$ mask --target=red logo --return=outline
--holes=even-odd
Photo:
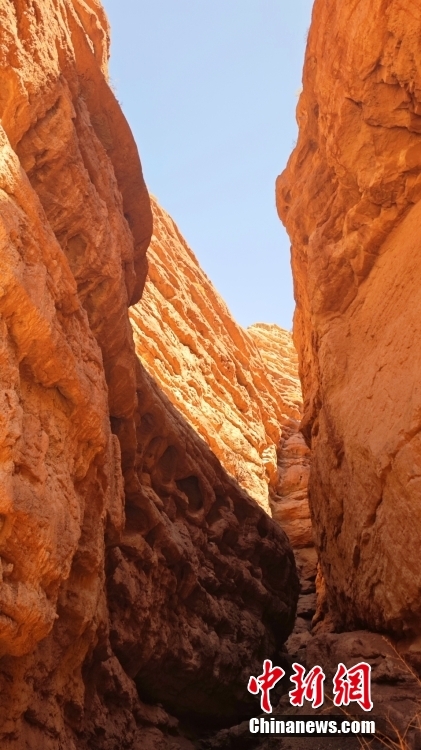
[[[334,705],[339,707],[342,706],[347,706],[352,702],[357,702],[364,711],[370,711],[373,707],[373,703],[371,699],[371,665],[361,662],[347,670],[343,663],[339,664],[333,681],[334,691]]]
[[[325,675],[320,666],[313,667],[305,677],[306,669],[297,663],[293,664],[294,673],[291,677],[291,681],[296,685],[295,689],[289,692],[290,702],[291,706],[303,706],[304,699],[312,703],[314,709],[323,705],[324,699],[324,685]]]
[[[248,685],[248,691],[254,695],[256,695],[261,691],[261,707],[264,712],[268,713],[272,713],[272,707],[270,701],[270,692],[280,679],[285,675],[285,671],[279,667],[272,667],[272,660],[264,660],[263,673],[258,677],[250,677]]]
[[[371,696],[371,666],[367,663],[361,662],[348,670],[343,663],[339,663],[333,682],[334,705],[338,707],[347,706],[352,702],[357,702],[364,711],[371,711],[373,707]],[[321,707],[324,701],[324,688],[325,674],[320,666],[314,666],[306,675],[306,669],[298,663],[294,663],[291,681],[296,686],[289,692],[290,704],[296,707],[302,707],[305,700],[312,703],[314,709]],[[272,713],[272,707],[270,701],[270,692],[285,675],[285,671],[281,667],[273,666],[271,660],[265,660],[263,666],[263,673],[258,677],[250,677],[247,690],[254,695],[261,693],[261,708],[266,713]]]

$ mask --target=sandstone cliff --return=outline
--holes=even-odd
[[[237,324],[168,214],[153,199],[154,232],[148,253],[149,274],[142,299],[130,312],[137,353],[147,369],[155,378],[171,401],[209,445],[227,470],[265,510],[269,511],[269,486],[274,488],[278,481],[277,452],[283,429],[295,428],[300,419],[301,392],[297,371],[296,357],[290,335],[275,326],[255,326],[245,331]],[[262,339],[268,343],[263,357]]]
[[[145,255],[152,229],[150,205],[134,140],[107,82],[108,26],[98,0],[0,1],[0,456],[0,558],[0,732],[2,748],[53,750],[192,747],[180,737],[179,721],[221,726],[247,714],[251,701],[246,689],[249,673],[261,668],[262,657],[276,656],[293,627],[298,583],[291,549],[284,533],[223,469],[217,458],[172,405],[136,359],[127,307],[139,301],[147,271]]]
[[[397,0],[361,0],[357,3],[343,3],[338,0],[316,0],[305,62],[304,85],[297,112],[300,131],[297,146],[277,186],[278,210],[291,236],[296,303],[294,337],[299,353],[304,395],[304,430],[313,452],[310,485],[311,509],[331,611],[341,627],[365,626],[403,636],[421,633],[421,566],[419,561],[421,428],[421,391],[419,387],[421,324],[419,225],[421,213],[421,7],[415,2],[410,9]]]

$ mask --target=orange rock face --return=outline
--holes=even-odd
[[[0,597],[0,639],[2,653],[25,654],[50,631],[57,617],[57,599],[62,582],[68,579],[85,523],[98,525],[89,549],[80,554],[80,574],[98,575],[85,604],[84,621],[93,617],[101,587],[100,572],[103,567],[103,539],[105,524],[121,529],[123,516],[119,442],[110,434],[108,399],[113,416],[133,412],[135,402],[129,386],[135,380],[132,362],[123,376],[125,396],[115,384],[115,356],[128,361],[131,354],[130,330],[124,318],[130,289],[135,286],[135,249],[132,235],[124,218],[113,165],[93,127],[88,108],[89,93],[83,89],[85,68],[89,61],[92,76],[107,95],[101,109],[92,107],[98,122],[116,116],[116,126],[110,129],[110,143],[120,135],[131,144],[134,159],[137,151],[103,75],[108,30],[100,7],[68,4],[66,17],[55,12],[53,4],[45,3],[41,9],[30,4],[1,3],[0,79],[1,83],[0,173],[1,349],[1,550],[3,581]],[[114,321],[114,336],[104,336],[104,316]],[[148,200],[140,173],[138,179],[140,204]],[[136,250],[144,256],[147,241]],[[103,302],[108,296],[110,304],[107,312]],[[126,277],[120,270],[127,263]]]
[[[253,326],[247,330],[242,329],[234,320],[170,217],[153,200],[154,232],[149,252],[149,275],[142,300],[130,311],[137,353],[143,363],[173,403],[211,448],[227,470],[265,510],[269,511],[269,486],[275,487],[277,483],[277,451],[283,427],[295,425],[300,418],[301,392],[297,374],[296,356],[289,334],[274,326]]]
[[[421,214],[421,8],[416,4],[409,10],[396,0],[363,0],[357,3],[342,3],[337,0],[316,0],[306,56],[303,92],[298,106],[299,140],[287,168],[277,182],[278,210],[291,236],[296,302],[294,336],[299,352],[305,404],[304,427],[313,456],[310,484],[311,509],[331,608],[343,627],[362,625],[402,635],[421,632],[421,567],[419,560],[421,429],[421,390],[419,385],[421,325],[419,226]]]
[[[293,626],[298,586],[292,551],[284,533],[222,467],[214,453],[175,409],[136,358],[127,306],[140,298],[147,271],[145,255],[152,230],[150,205],[133,137],[106,80],[109,28],[98,0],[0,0],[0,731],[0,745],[7,750],[88,750],[159,750],[193,747],[181,734],[177,720],[222,725],[256,710],[246,689],[249,674],[261,670],[262,657],[278,655]],[[269,397],[260,399],[270,429]]]
[[[270,486],[270,501],[273,517],[277,520],[288,535],[294,550],[306,547],[313,547],[312,529],[308,501],[308,486],[310,467],[310,452],[300,431],[299,414],[295,419],[283,420],[280,440],[277,447],[277,481]],[[275,394],[282,394],[281,398],[288,403],[292,402],[301,406],[301,387],[298,375],[298,357],[290,334],[276,326],[263,324],[258,324],[248,328],[248,332],[252,337],[262,358],[270,380],[273,384]]]

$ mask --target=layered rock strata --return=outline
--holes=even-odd
[[[419,228],[421,212],[421,52],[420,48],[421,8],[414,5],[410,12],[395,0],[343,4],[337,0],[316,0],[306,56],[303,89],[297,112],[300,131],[297,146],[277,185],[277,208],[291,236],[296,308],[294,330],[304,394],[304,431],[313,451],[310,485],[311,510],[331,611],[340,627],[367,627],[409,637],[421,633],[421,566],[419,560],[421,428],[421,391],[419,387],[421,323]]]
[[[138,356],[172,402],[216,454],[228,472],[269,512],[269,488],[276,488],[278,481],[278,463],[277,452],[283,429],[295,429],[300,417],[301,393],[290,335],[275,326],[255,326],[245,330],[237,324],[168,214],[153,200],[154,229],[149,253],[149,273],[142,300],[130,310],[131,319]],[[265,359],[260,350],[261,338],[268,342]]]
[[[192,747],[181,735],[179,721],[224,725],[248,713],[250,697],[246,690],[249,671],[258,671],[264,657],[277,655],[292,628],[298,590],[293,556],[285,534],[225,471],[209,448],[179,414],[136,359],[127,307],[139,299],[147,273],[145,254],[152,228],[150,205],[134,140],[107,82],[108,24],[97,0],[0,1],[0,425],[0,559],[0,743],[5,750],[75,748],[165,750]]]
[[[263,361],[270,380],[274,385],[274,393],[287,403],[292,402],[299,406],[299,410],[287,420],[280,422],[281,432],[277,448],[277,481],[270,485],[270,502],[274,519],[278,521],[289,537],[294,550],[313,547],[312,529],[308,501],[308,486],[310,467],[310,451],[300,430],[300,420],[302,404],[301,386],[298,376],[298,358],[290,333],[274,325],[258,324],[248,327],[247,332],[253,339]]]

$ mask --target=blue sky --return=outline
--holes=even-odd
[[[286,328],[291,328],[293,301],[288,238],[276,214],[274,194],[275,178],[284,168],[296,138],[295,108],[300,87],[305,45],[313,0],[103,0],[111,23],[112,39],[110,70],[112,83],[138,144],[148,188],[171,215],[235,317],[244,326],[257,322],[277,323]]]

